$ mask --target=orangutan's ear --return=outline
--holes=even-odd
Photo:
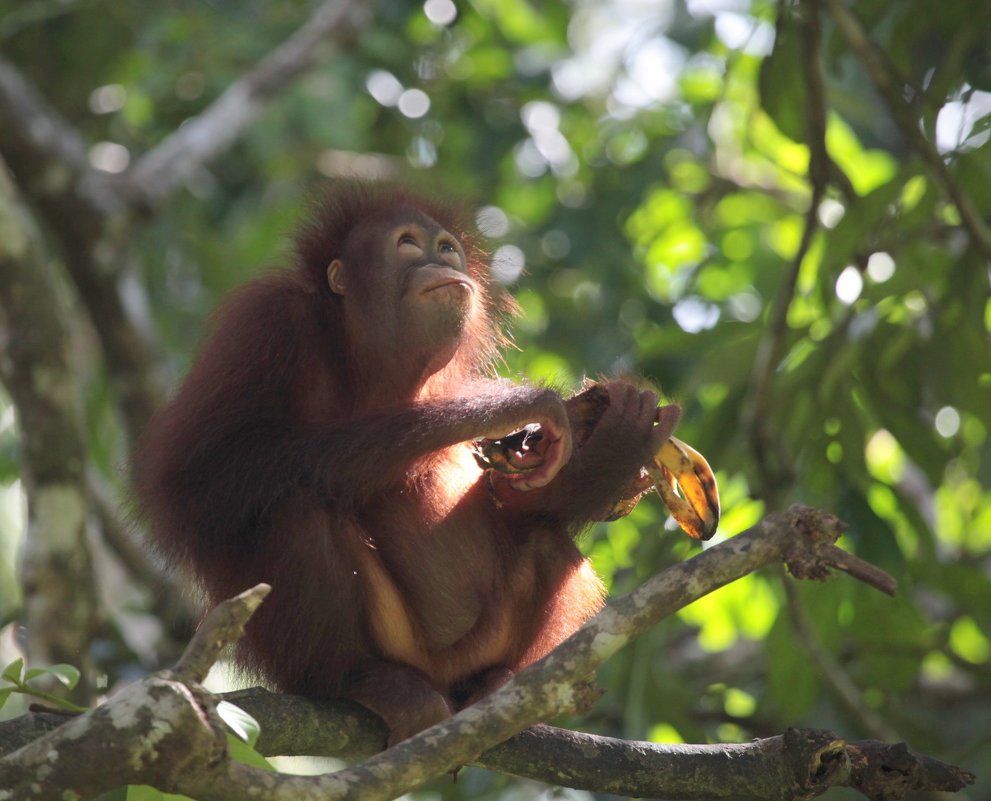
[[[327,269],[327,279],[330,289],[336,294],[343,295],[345,291],[344,270],[344,263],[339,259],[335,259],[329,265]]]

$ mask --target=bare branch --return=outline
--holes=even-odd
[[[38,92],[11,63],[0,57],[0,126],[5,131],[0,146],[15,173],[19,175],[29,167],[32,175],[47,175],[53,191],[65,191],[65,187],[74,186],[80,195],[79,202],[101,213],[113,213],[120,206],[108,175],[94,172],[89,165],[85,143],[74,128],[42,99]]]
[[[349,43],[371,19],[370,6],[358,0],[327,0],[297,32],[248,73],[229,87],[207,110],[185,124],[139,161],[126,176],[111,176],[90,167],[84,141],[9,62],[0,59],[0,152],[7,159],[22,189],[50,225],[61,246],[67,268],[97,331],[132,442],[164,396],[164,360],[153,340],[149,304],[131,263],[132,201],[144,206],[162,201],[178,188],[191,170],[229,148],[288,83],[325,56],[333,46]]]
[[[228,759],[222,725],[216,715],[211,698],[205,691],[188,687],[165,673],[129,685],[107,702],[85,714],[71,719],[52,732],[24,746],[0,760],[0,797],[55,801],[66,797],[91,798],[116,787],[128,784],[152,784],[159,787],[175,786],[186,771],[201,775],[211,770],[211,765]]]
[[[82,139],[10,63],[0,59],[0,153],[8,163],[22,191],[46,221],[60,245],[63,260],[98,335],[130,436],[134,438],[164,395],[163,358],[152,341],[147,299],[131,265],[130,224],[115,178],[90,168]]]
[[[159,204],[172,194],[195,169],[225,151],[264,110],[270,102],[297,76],[324,58],[333,47],[350,44],[373,17],[369,5],[359,0],[327,0],[301,28],[250,71],[228,87],[219,98],[200,114],[186,122],[153,150],[141,158],[127,176],[129,194],[151,206]]]
[[[212,610],[204,619],[174,670],[177,677],[184,681],[198,683],[204,681],[208,672],[226,646],[239,640],[243,634],[244,626],[271,590],[270,585],[260,584],[235,597],[223,602]]]
[[[889,575],[875,566],[836,546],[832,546],[823,553],[823,558],[827,565],[845,572],[857,580],[867,584],[892,597],[896,595],[897,586],[893,578]]]
[[[386,749],[388,730],[383,721],[369,710],[350,700],[315,701],[306,697],[273,693],[260,686],[222,694],[222,698],[243,709],[262,724],[256,749],[265,756],[329,756],[352,760],[365,759]]]
[[[182,583],[173,575],[163,570],[137,538],[135,531],[122,520],[120,510],[127,502],[114,495],[107,481],[93,468],[87,471],[90,500],[98,522],[103,541],[120,564],[139,586],[147,590],[151,597],[151,609],[167,628],[169,634],[177,642],[185,642],[200,615],[191,597],[183,591]]]
[[[973,775],[954,766],[908,750],[905,745],[870,741],[846,742],[831,732],[820,730],[789,730],[786,734],[742,744],[706,745],[665,745],[605,737],[537,724],[481,755],[473,765],[559,786],[634,797],[697,799],[788,799],[817,796],[833,785],[857,788],[869,798],[896,798],[910,790],[957,792],[975,781]],[[351,701],[320,703],[296,696],[278,695],[256,688],[222,696],[254,716],[263,730],[256,747],[262,755],[308,755],[352,758],[367,756],[384,748],[386,730],[379,718]],[[0,756],[66,723],[64,715],[37,713],[0,724]]]
[[[919,789],[957,791],[974,781],[972,775],[953,766],[909,751],[903,744],[892,746],[874,741],[848,743],[831,732],[821,730],[793,729],[782,735],[741,744],[673,745],[628,741],[542,726],[533,727],[482,755],[478,763],[487,768],[573,788],[630,797],[676,798],[684,801],[718,799],[774,801],[816,797],[833,786],[851,786],[872,798],[897,798],[898,794],[882,795],[882,791]],[[889,785],[871,783],[887,775]],[[885,774],[898,764],[897,775]]]

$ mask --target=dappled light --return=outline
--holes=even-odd
[[[855,3],[838,0],[585,0],[575,3],[481,0],[295,2],[160,4],[55,3],[27,0],[0,15],[0,575],[0,671],[25,651],[41,663],[78,662],[83,681],[65,696],[88,705],[177,660],[198,619],[187,588],[144,550],[126,466],[140,430],[187,373],[221,300],[235,287],[296,259],[288,239],[328,184],[347,178],[399,180],[465,210],[491,268],[491,291],[510,293],[518,306],[493,300],[494,325],[508,328],[492,377],[549,387],[566,396],[608,375],[652,384],[683,412],[678,431],[713,467],[723,508],[717,533],[704,547],[684,537],[658,497],[645,497],[625,518],[592,524],[579,543],[614,598],[798,503],[829,511],[848,526],[838,545],[898,580],[894,600],[843,574],[825,583],[795,582],[778,569],[749,574],[672,614],[597,670],[604,696],[565,722],[588,732],[657,743],[746,743],[794,728],[826,726],[849,739],[894,742],[986,775],[991,761],[991,301],[991,16],[973,0]],[[532,801],[547,794],[545,787],[468,767],[454,781],[438,778],[413,798]],[[26,710],[16,696],[0,713],[5,721]],[[592,790],[574,789],[570,801],[590,801]]]

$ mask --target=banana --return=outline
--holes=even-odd
[[[652,463],[645,466],[657,490],[672,516],[691,538],[704,541],[710,539],[717,530],[720,514],[720,504],[717,485],[712,470],[703,456],[690,446],[672,436],[656,453]]]
[[[716,533],[720,515],[720,502],[715,477],[705,458],[693,448],[675,437],[670,437],[644,467],[646,472],[635,479],[619,500],[598,519],[614,520],[630,513],[646,491],[655,488],[675,520],[692,539],[706,541]],[[474,443],[474,457],[482,469],[511,474],[527,472],[541,463],[543,448],[541,432],[538,427],[533,426],[497,440],[479,440]],[[573,406],[574,415],[578,422],[597,419],[602,410],[579,408],[578,401],[589,403],[597,398],[595,391],[605,392],[594,386],[566,402]],[[576,442],[580,445],[588,436],[588,431],[577,427]]]

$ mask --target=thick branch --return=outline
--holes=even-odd
[[[97,331],[132,442],[164,395],[164,361],[151,337],[151,322],[144,291],[135,277],[129,245],[132,223],[128,198],[146,206],[169,197],[195,168],[228,149],[287,84],[322,58],[332,46],[351,42],[372,17],[368,5],[354,0],[327,0],[297,32],[227,90],[199,116],[194,117],[137,162],[127,176],[111,176],[93,169],[89,164],[85,144],[73,127],[48,105],[12,64],[0,58],[0,152],[13,167],[19,184],[50,225],[60,243],[65,263]]]
[[[198,685],[225,647],[239,638],[247,621],[270,590],[267,585],[260,585],[214,608],[199,628],[174,671],[164,671],[125,688],[106,703],[70,721],[45,736],[27,744],[0,761],[0,786],[19,798],[62,799],[70,788],[77,797],[89,798],[124,784],[153,784],[159,787],[190,787],[189,776],[204,785],[232,764],[226,746],[226,737],[213,697]],[[205,796],[229,799],[230,794]]]
[[[909,751],[903,744],[893,746],[875,741],[848,743],[827,730],[791,729],[784,735],[738,744],[692,745],[668,745],[620,740],[537,725],[481,756],[480,763],[489,768],[569,787],[630,797],[676,798],[681,800],[726,799],[768,801],[816,797],[833,786],[850,786],[873,798],[897,798],[899,792],[922,789],[956,791],[971,783],[973,776],[952,766]],[[891,781],[883,789],[876,779],[892,770]]]
[[[687,603],[768,563],[782,560],[817,578],[827,565],[814,569],[818,553],[827,552],[843,527],[834,517],[811,510],[799,508],[767,518],[751,530],[661,574],[639,590],[617,601],[557,650],[486,699],[440,725],[356,767],[322,777],[279,776],[232,762],[225,753],[211,697],[176,680],[200,677],[228,637],[234,636],[265,588],[259,588],[219,608],[201,628],[176,673],[166,673],[130,687],[99,708],[0,760],[0,783],[16,789],[32,781],[37,799],[56,798],[67,786],[90,794],[122,782],[150,783],[164,790],[183,792],[208,801],[251,791],[257,799],[390,799],[433,776],[474,760],[485,750],[530,724],[582,704],[581,679],[631,638]],[[690,753],[714,770],[726,766],[725,785],[694,797],[813,797],[835,783],[870,786],[864,777],[883,778],[889,773],[862,743],[850,746],[828,732],[797,732],[776,745],[774,738],[747,746],[668,748],[633,742],[623,745],[624,770],[629,768],[630,753],[641,753],[648,790],[633,786],[631,775],[602,781],[614,792],[624,785],[637,794],[686,796],[672,774],[657,773],[663,760]],[[542,778],[592,787],[592,759],[555,759],[542,767]],[[482,759],[488,765],[534,776],[533,760],[507,746]],[[951,787],[928,768],[907,770],[895,777],[917,787]],[[621,748],[614,740],[587,738],[572,742],[602,753]],[[967,773],[948,768],[960,787],[970,779]],[[320,709],[300,698],[286,701],[307,705],[311,721]],[[904,767],[920,760],[896,748]],[[749,759],[761,776],[737,769]],[[92,769],[92,748],[99,748],[100,770]],[[121,766],[114,776],[106,776],[106,764]],[[39,784],[37,768],[43,764],[49,772]],[[767,787],[764,770],[779,778]],[[532,754],[533,743],[523,740],[524,754]],[[368,715],[351,706],[349,714]],[[552,735],[566,740],[578,735]],[[102,731],[110,722],[116,730]]]
[[[322,4],[305,24],[250,71],[228,87],[221,96],[199,115],[187,121],[153,150],[140,159],[128,176],[128,192],[150,206],[160,203],[173,193],[195,169],[227,150],[292,80],[324,58],[333,47],[350,44],[373,18],[369,4],[356,0],[329,0]]]
[[[52,273],[31,222],[7,175],[6,165],[0,162],[0,376],[14,403],[20,425],[21,472],[28,498],[28,519],[20,566],[29,656],[38,663],[77,662],[85,654],[98,626],[97,602],[86,532],[86,519],[89,503],[85,469],[87,457],[75,379],[71,363],[69,337],[54,290]],[[87,680],[78,687],[74,700],[85,703],[92,674],[86,663],[80,665]]]
[[[72,127],[39,94],[10,63],[0,59],[0,154],[9,164],[22,191],[45,220],[58,241],[64,262],[98,335],[130,436],[134,438],[164,395],[163,359],[152,341],[145,294],[132,270],[128,212],[113,177],[90,168],[84,143]]]
[[[0,127],[4,132],[0,145],[5,156],[18,175],[24,170],[33,176],[46,175],[53,185],[53,191],[64,191],[71,186],[79,195],[79,202],[97,213],[110,214],[120,207],[115,192],[108,175],[93,172],[88,161],[86,145],[75,129],[42,99],[37,91],[11,63],[0,57]]]
[[[675,746],[602,737],[538,724],[482,754],[473,765],[555,785],[617,795],[688,799],[788,799],[817,796],[833,785],[856,788],[869,798],[898,799],[910,790],[957,792],[975,781],[972,775],[956,767],[909,751],[905,745],[866,741],[847,743],[831,732],[819,730],[791,730],[785,734],[743,744]],[[258,720],[263,730],[256,749],[264,755],[302,755],[358,758],[383,749],[387,730],[379,719],[361,706],[345,701],[321,704],[296,696],[278,695],[257,688],[224,695]],[[0,754],[6,753],[66,723],[63,715],[37,712],[0,725]]]

